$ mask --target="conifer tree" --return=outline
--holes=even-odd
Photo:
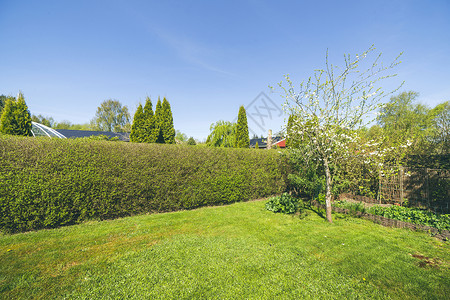
[[[4,95],[0,95],[0,116],[1,116],[3,108],[5,105],[5,103],[8,98],[8,97]]]
[[[255,149],[259,149],[259,145],[257,141],[255,144]]]
[[[155,110],[155,116],[154,114],[155,120],[155,134],[156,138],[155,142],[158,143],[164,143],[164,138],[162,130],[163,114],[163,110],[160,98],[158,98],[158,101]]]
[[[192,137],[190,137],[187,142],[187,145],[196,145],[196,142],[194,138]]]
[[[164,139],[164,143],[168,144],[172,144],[175,143],[175,131],[173,123],[173,117],[170,105],[166,98],[163,98],[162,107],[162,122],[160,123],[161,127],[161,131]]]
[[[143,141],[149,143],[155,143],[157,139],[157,133],[155,116],[153,111],[151,99],[147,96],[145,105],[143,110],[144,122],[144,127],[143,132],[144,134]]]
[[[237,124],[236,136],[235,145],[236,148],[249,148],[250,144],[248,129],[248,126],[246,112],[244,106],[241,106],[239,110]]]
[[[138,143],[143,142],[143,132],[145,120],[144,119],[144,114],[142,106],[142,104],[140,103],[134,115],[133,122],[130,135],[130,141],[132,142],[136,142]]]
[[[23,94],[20,91],[17,100],[10,98],[6,100],[5,106],[2,113],[0,121],[0,132],[6,134],[28,136],[32,136],[31,130],[32,124],[31,115],[25,102]]]

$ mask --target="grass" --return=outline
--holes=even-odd
[[[386,228],[363,219],[358,219],[336,214],[331,225],[311,210],[306,217],[275,214],[264,209],[265,200],[218,207],[207,207],[190,211],[138,216],[100,222],[93,221],[74,226],[13,235],[0,235],[0,298],[8,299],[21,298],[49,299],[58,298],[81,299],[117,298],[192,299],[210,298],[231,299],[328,299],[333,298],[362,299],[446,299],[450,293],[450,248],[448,242],[441,242],[425,234],[402,229]]]

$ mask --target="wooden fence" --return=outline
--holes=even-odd
[[[397,203],[403,205],[406,200],[409,205],[417,207],[425,207],[441,213],[450,213],[450,170],[444,169],[423,169],[399,167],[393,175],[387,176],[380,176],[380,184],[378,197],[379,203]]]

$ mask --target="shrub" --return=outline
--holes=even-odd
[[[296,198],[286,193],[284,193],[280,196],[276,196],[269,199],[269,200],[265,205],[266,209],[275,213],[279,212],[288,214],[292,214],[297,212],[299,205],[299,200]]]
[[[7,136],[0,136],[0,227],[2,231],[13,232],[56,227],[62,225],[79,223],[87,219],[107,219],[142,213],[170,211],[249,200],[279,193],[285,189],[285,162],[277,152],[265,151],[252,151],[248,149],[223,149],[204,147],[190,147],[183,145],[138,144],[134,143],[115,143],[85,139],[42,139]]]

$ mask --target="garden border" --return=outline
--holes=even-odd
[[[370,220],[376,223],[386,227],[407,228],[411,229],[415,231],[424,231],[429,233],[433,236],[437,238],[445,241],[450,240],[450,231],[442,230],[441,232],[436,228],[424,225],[416,224],[402,221],[388,218],[381,216],[368,213],[356,212],[355,216]],[[350,210],[342,208],[334,207],[331,209],[335,212],[347,214],[351,214]]]

